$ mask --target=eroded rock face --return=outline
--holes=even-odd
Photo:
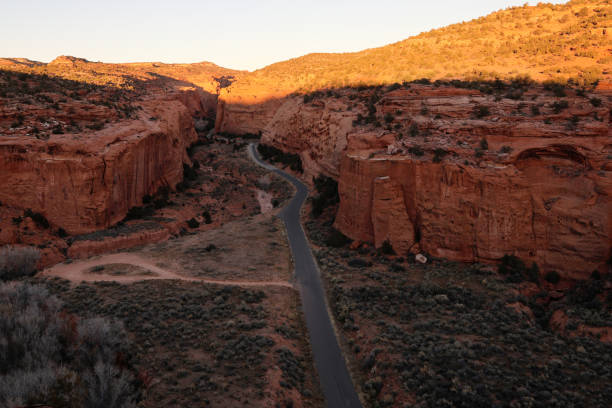
[[[402,248],[417,240],[422,249],[437,257],[465,261],[494,261],[506,254],[513,254],[523,259],[537,262],[543,271],[554,270],[566,272],[566,277],[577,278],[587,276],[605,262],[610,246],[610,198],[611,186],[609,177],[594,175],[578,179],[556,174],[551,161],[547,167],[539,160],[530,160],[521,171],[513,166],[476,168],[457,164],[438,164],[391,157],[370,160],[354,156],[346,156],[342,163],[339,184],[341,203],[335,226],[353,239],[373,241],[380,245],[377,233],[381,225],[396,225],[399,233],[387,235],[394,248]],[[386,184],[397,184],[392,205],[385,207],[380,205],[380,184],[383,176]],[[394,213],[401,213],[404,206],[409,220],[403,220]],[[399,224],[414,225],[414,232],[407,228],[400,228]]]
[[[408,214],[404,199],[402,186],[388,176],[377,177],[373,180],[371,222],[373,235],[373,240],[376,247],[381,247],[385,241],[395,244],[394,249],[400,253],[408,253],[416,242],[415,235],[414,225]]]
[[[348,106],[344,100],[318,100],[311,104],[304,104],[301,97],[294,97],[286,100],[274,113],[271,119],[263,129],[261,143],[271,144],[285,151],[300,154],[307,179],[322,173],[338,179],[340,161],[347,147],[348,135],[353,129],[352,124],[358,114],[347,110]]]
[[[189,95],[181,95],[173,100],[166,97],[162,104],[158,99],[144,100],[137,118],[114,123],[101,130],[74,134],[53,135],[49,140],[41,140],[30,137],[0,137],[0,200],[3,204],[20,208],[29,208],[44,215],[54,226],[61,227],[71,234],[83,233],[110,226],[124,218],[129,208],[142,204],[142,196],[155,193],[161,186],[174,187],[183,178],[183,162],[189,162],[185,149],[197,139],[192,117],[186,105],[176,99],[190,99]]]
[[[595,268],[605,270],[612,246],[612,141],[609,92],[604,87],[584,96],[568,89],[566,97],[557,96],[539,86],[532,86],[513,98],[485,94],[478,90],[440,86],[413,85],[399,89],[339,90],[305,103],[302,97],[288,97],[277,110],[260,115],[254,127],[261,126],[264,117],[272,117],[263,129],[262,142],[302,156],[307,178],[322,172],[338,180],[341,202],[335,226],[351,238],[381,245],[386,239],[402,254],[416,243],[433,256],[464,261],[494,262],[508,253],[539,264],[542,273],[555,269],[567,278],[585,279]]]

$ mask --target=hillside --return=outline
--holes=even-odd
[[[0,70],[60,78],[87,84],[134,90],[159,87],[167,91],[169,87],[186,86],[197,86],[208,92],[215,92],[217,84],[213,78],[227,75],[238,76],[243,72],[224,68],[209,62],[205,62],[189,64],[167,64],[155,62],[116,64],[88,61],[84,59],[70,56],[61,56],[47,64],[22,58],[0,58]]]
[[[493,79],[497,77],[504,79],[527,75],[538,81],[571,79],[582,85],[589,85],[598,79],[609,79],[612,62],[610,31],[612,19],[612,4],[607,0],[577,0],[561,5],[543,4],[510,8],[473,20],[430,31],[390,45],[354,53],[330,54],[312,54],[271,65],[247,75],[232,86],[230,98],[240,97],[248,101],[253,95],[283,96],[292,92],[306,92],[322,88],[366,84],[381,84],[415,80],[420,78],[437,79]]]

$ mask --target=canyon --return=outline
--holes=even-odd
[[[538,84],[520,88],[520,99],[440,83],[435,85],[407,84],[397,89],[382,87],[359,91],[352,89],[340,90],[305,103],[303,97],[287,98],[274,113],[261,113],[272,118],[262,130],[262,142],[301,156],[307,179],[322,173],[338,180],[340,204],[335,226],[348,237],[380,246],[387,240],[400,254],[425,252],[436,257],[469,262],[494,262],[509,254],[538,264],[542,273],[557,271],[568,279],[585,279],[595,270],[606,271],[612,245],[611,161],[610,92],[603,86],[586,93],[568,90],[564,97],[558,97]],[[371,123],[363,123],[369,106],[372,110]],[[517,92],[511,86],[505,92]]]
[[[125,406],[327,406],[607,406],[612,397],[610,370],[612,337],[612,43],[609,35],[612,11],[609,0],[573,0],[564,4],[511,7],[474,20],[434,30],[385,46],[351,53],[309,54],[249,72],[224,68],[209,62],[178,64],[151,62],[111,64],[62,55],[47,64],[22,58],[0,58],[0,282],[1,308],[0,363],[12,348],[24,351],[0,377],[0,406],[87,406],[84,391],[99,365],[80,357],[90,335],[103,348],[110,378],[97,379],[102,388],[124,383]],[[46,383],[32,374],[37,367],[45,368]],[[26,298],[16,315],[10,301]],[[29,353],[51,345],[46,356]],[[23,369],[20,359],[38,364]]]
[[[538,265],[542,274],[555,270],[570,279],[583,279],[595,270],[606,272],[612,249],[610,97],[612,85],[605,50],[610,41],[605,26],[610,11],[605,2],[572,2],[565,5],[509,8],[480,19],[429,32],[389,46],[348,54],[314,54],[272,65],[254,72],[229,70],[207,62],[195,64],[134,63],[108,64],[63,56],[48,64],[22,59],[0,59],[2,93],[0,100],[0,161],[1,243],[20,241],[8,219],[19,217],[20,208],[43,216],[55,228],[69,234],[82,234],[113,226],[160,189],[172,190],[182,181],[184,168],[192,164],[185,150],[213,125],[217,134],[260,136],[261,142],[300,156],[308,181],[322,173],[338,181],[340,203],[334,226],[348,237],[380,247],[387,240],[398,253],[426,253],[431,256],[469,262],[495,262],[508,253]],[[482,42],[469,40],[469,59],[479,71],[461,71],[460,65],[434,73],[407,59],[418,51],[433,60],[444,60],[449,48],[440,39],[455,42],[474,31],[489,39],[498,62],[492,65]],[[539,45],[553,41],[583,47],[583,54]],[[373,70],[367,61],[389,61],[389,70]],[[536,65],[507,71],[527,59]],[[402,60],[414,68],[409,73],[397,66]],[[512,25],[520,14],[528,26]],[[564,69],[548,69],[555,64]]]

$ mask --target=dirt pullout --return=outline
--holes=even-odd
[[[59,264],[42,272],[40,277],[59,277],[76,283],[85,282],[111,281],[121,283],[131,283],[143,280],[173,279],[194,282],[247,287],[256,286],[276,286],[292,288],[291,283],[284,281],[251,281],[215,280],[190,277],[179,274],[173,271],[161,268],[148,261],[137,254],[131,253],[117,253],[92,258],[87,260]],[[117,270],[122,267],[134,267],[138,270],[134,272]]]
[[[177,271],[181,276],[202,279],[212,279],[283,282],[290,281],[293,270],[283,224],[273,215],[269,213],[247,218],[225,224],[219,228],[144,247],[139,253],[159,266]]]
[[[40,276],[45,277],[55,276],[74,282],[115,281],[121,283],[130,283],[142,280],[158,279],[171,279],[227,285],[250,286],[275,286],[293,288],[291,282],[292,266],[283,226],[272,214],[265,214],[228,223],[217,229],[196,233],[161,243],[148,245],[132,251],[97,256],[89,259],[58,264],[41,272]],[[141,268],[140,273],[128,273],[115,270],[117,264]]]

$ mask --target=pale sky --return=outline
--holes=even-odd
[[[72,55],[94,61],[115,62],[157,61],[171,63],[210,61],[228,68],[253,70],[280,61],[314,52],[348,52],[386,45],[434,28],[479,17],[500,9],[524,4],[525,0],[482,0],[470,1],[442,0],[399,1],[383,0],[314,0],[306,1],[284,0],[215,0],[164,0],[0,0],[0,57],[21,57],[47,62],[59,55]],[[550,1],[559,5],[566,1]]]

